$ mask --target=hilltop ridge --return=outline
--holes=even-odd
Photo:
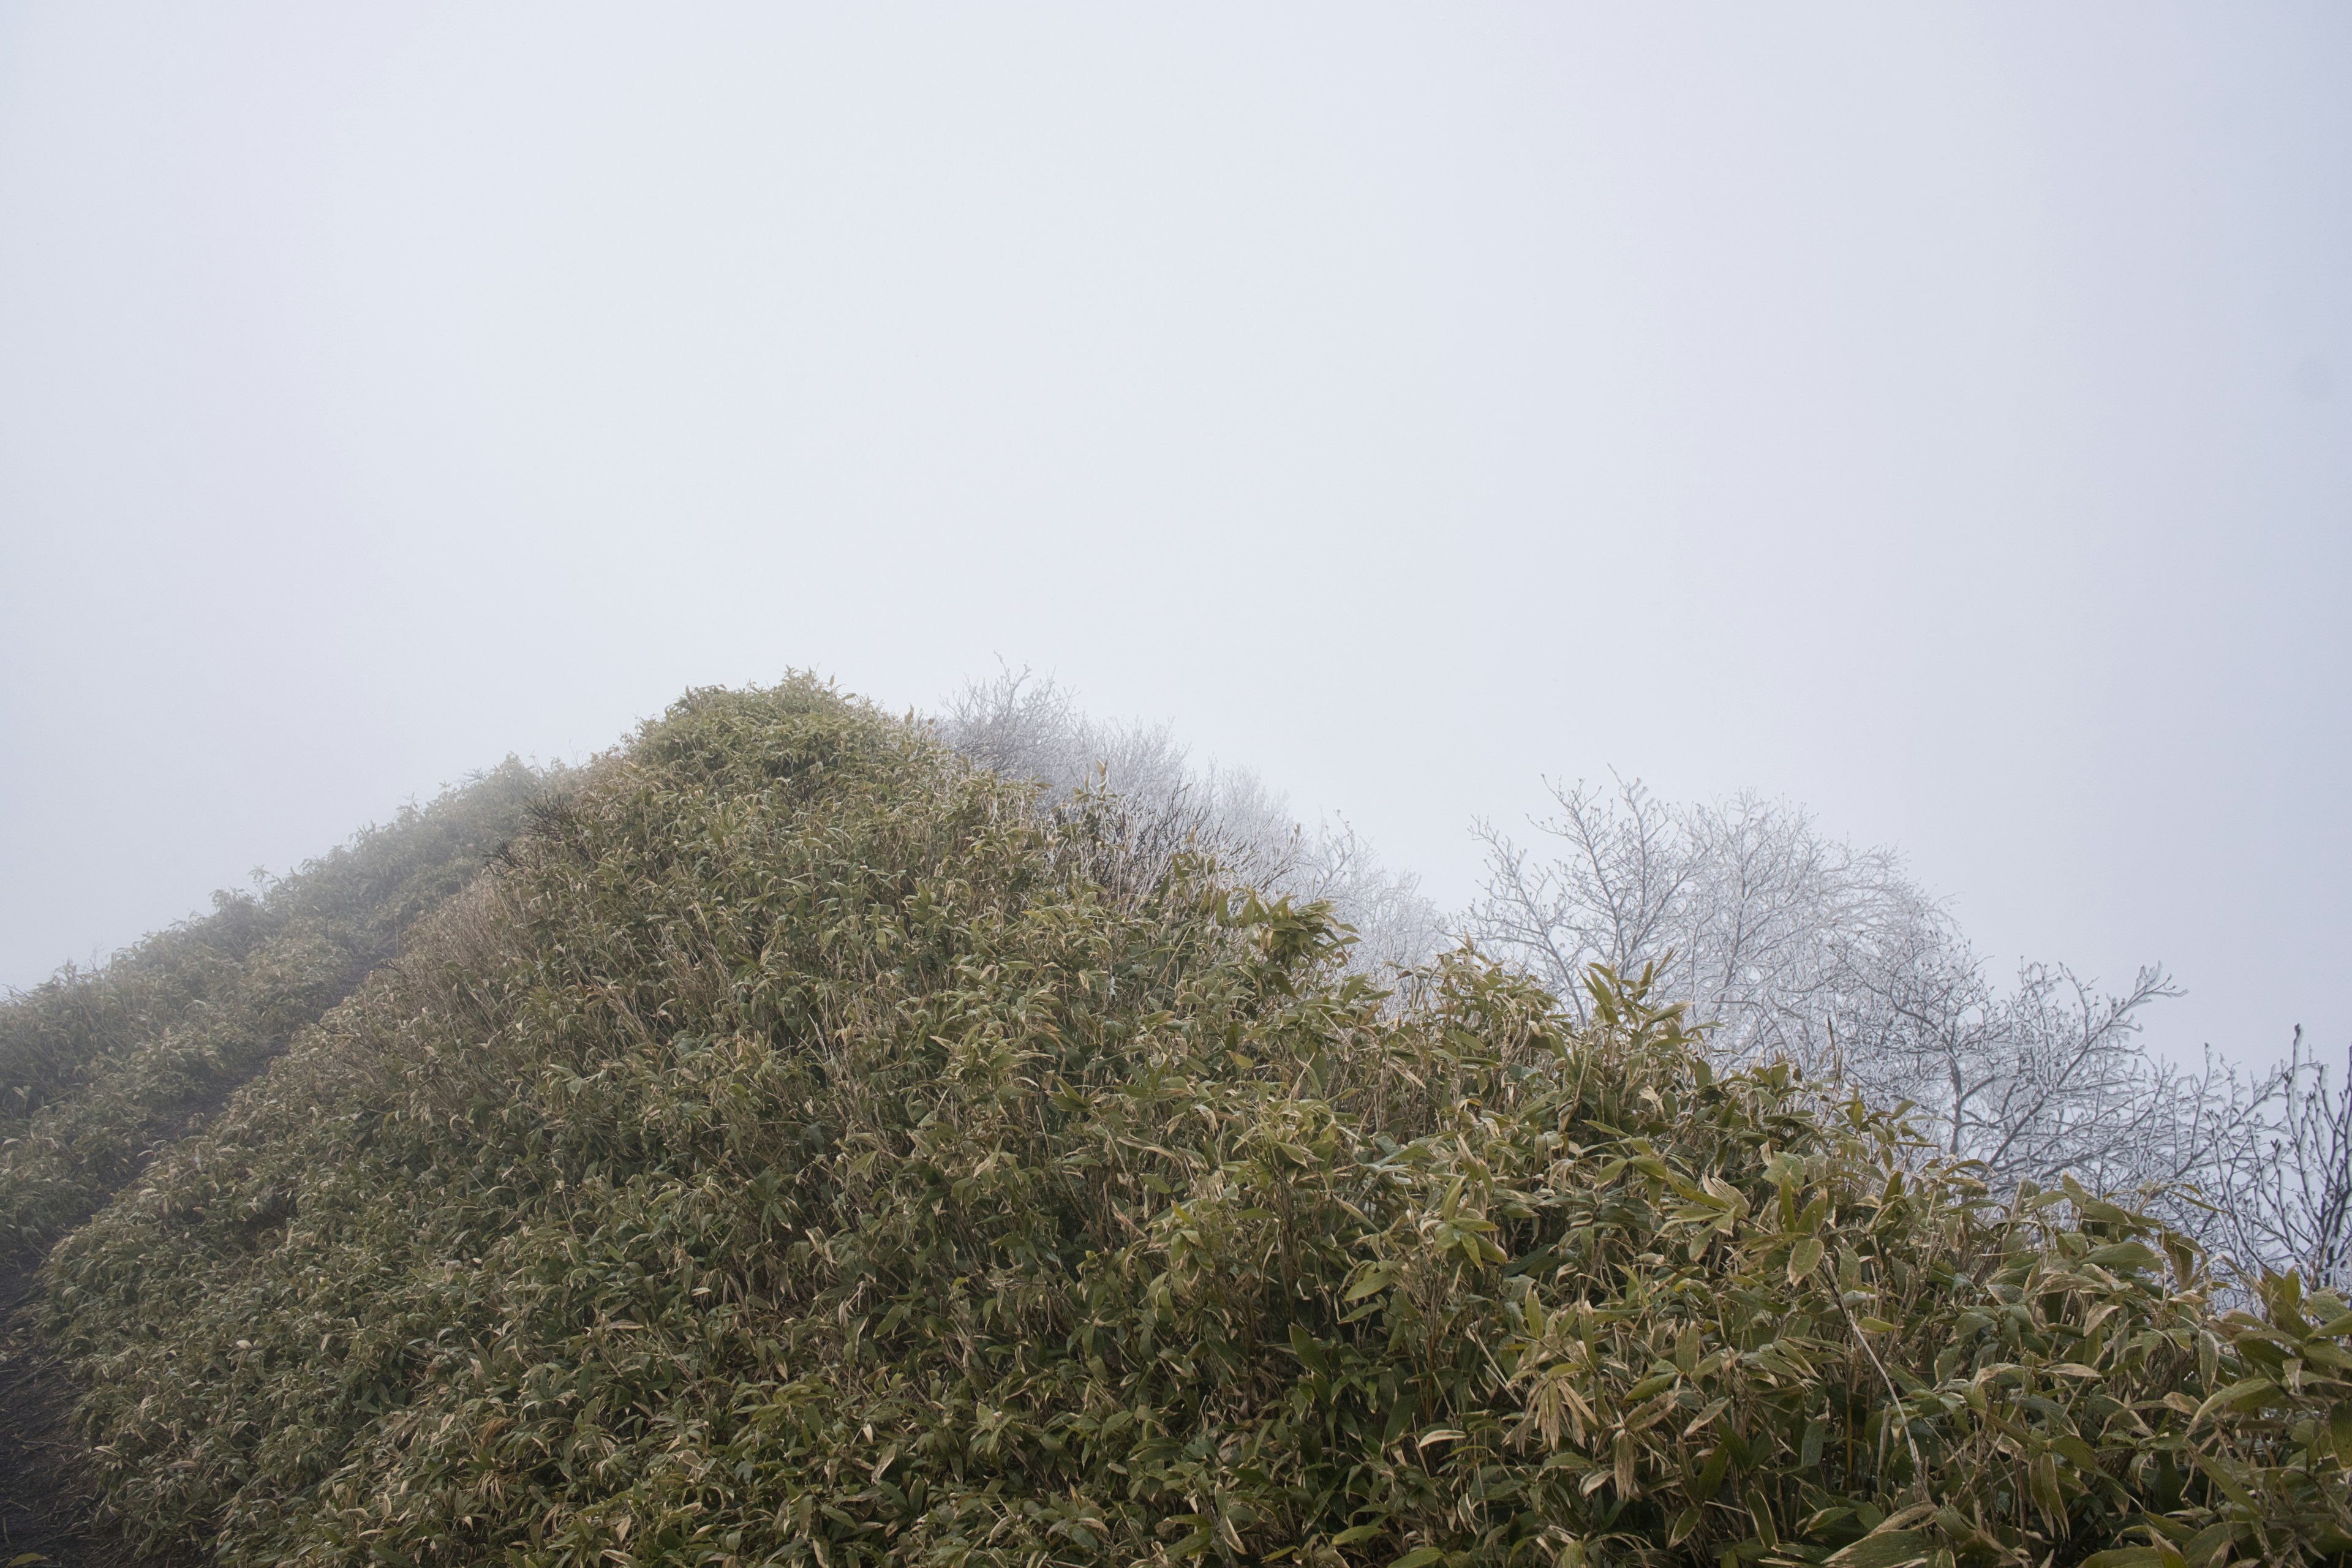
[[[2106,1551],[2108,1568],[2316,1558],[2351,1549],[2352,1308],[2279,1281],[2257,1317],[2218,1310],[2194,1248],[2148,1218],[2074,1187],[1993,1203],[1967,1170],[1937,1164],[1895,1118],[1826,1095],[1782,1064],[1723,1073],[1638,978],[1595,973],[1584,1026],[1539,988],[1465,952],[1381,976],[1354,969],[1328,907],[1262,895],[1098,794],[1042,803],[907,724],[809,680],[696,694],[519,817],[486,870],[411,911],[396,954],[291,1035],[285,1049],[50,1253],[37,1315],[42,1342],[83,1390],[76,1416],[108,1517],[144,1551],[200,1551],[226,1563],[1357,1563],[1410,1568],[1476,1563],[2067,1563]]]

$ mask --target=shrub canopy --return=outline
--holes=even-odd
[[[47,1328],[87,1381],[82,1414],[118,1517],[147,1543],[210,1542],[225,1562],[1217,1563],[2065,1563],[2105,1552],[2102,1567],[2317,1558],[2352,1545],[2343,1468],[2352,1454],[2352,1311],[2274,1280],[2257,1316],[2217,1312],[2193,1252],[2130,1210],[2070,1188],[1994,1205],[1967,1172],[1937,1165],[1892,1118],[1824,1099],[1784,1067],[1717,1075],[1678,1017],[1631,982],[1596,975],[1597,1022],[1577,1029],[1544,993],[1464,953],[1384,991],[1346,971],[1328,910],[1263,900],[1191,859],[1141,882],[1114,801],[1040,818],[1024,791],[965,766],[917,730],[803,683],[694,695],[645,731],[374,978],[53,1257]]]

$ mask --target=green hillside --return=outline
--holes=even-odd
[[[146,1550],[194,1547],[234,1563],[1371,1563],[2067,1564],[2105,1552],[2101,1568],[2321,1560],[2352,1546],[2352,1310],[2276,1281],[2260,1318],[2219,1313],[2185,1242],[2080,1191],[1992,1205],[1965,1173],[1935,1168],[1891,1119],[1818,1096],[1783,1067],[1725,1075],[1638,984],[1596,975],[1597,1025],[1577,1030],[1545,994],[1465,954],[1383,989],[1348,971],[1328,911],[1263,900],[1198,859],[1143,853],[1117,802],[1087,799],[1055,816],[911,726],[810,684],[693,695],[535,816],[487,874],[411,924],[398,953],[50,1253],[39,1328],[84,1390],[78,1415],[113,1521]],[[243,1004],[256,1041],[302,1014]]]
[[[0,1005],[0,1268],[29,1259],[118,1188],[158,1145],[184,1131],[396,951],[402,933],[425,911],[470,882],[495,850],[527,826],[529,808],[550,781],[514,760],[422,807],[410,807],[256,896],[217,895],[215,913],[159,932],[97,971],[71,969]]]

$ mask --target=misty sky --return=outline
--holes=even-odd
[[[2160,958],[2193,993],[2149,1016],[2157,1045],[2271,1058],[2298,1021],[2333,1049],[2352,1043],[2352,8],[2309,6],[0,6],[0,984],[103,952],[509,752],[568,758],[610,744],[688,687],[815,668],[895,707],[929,706],[1001,659],[1053,672],[1099,713],[1169,720],[1201,756],[1254,767],[1307,814],[1337,807],[1447,903],[1475,888],[1474,816],[1522,818],[1549,776],[1636,774],[1677,798],[1751,787],[1805,802],[1839,835],[1896,845],[1995,958],[2055,957],[2115,982]]]

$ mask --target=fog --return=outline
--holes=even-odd
[[[1049,672],[1101,713],[1168,721],[1203,757],[1254,768],[1307,816],[1337,809],[1446,904],[1476,889],[1475,817],[1508,825],[1545,804],[1542,779],[1636,775],[1683,799],[1751,788],[1805,803],[1837,834],[1897,847],[1996,962],[2032,953],[2114,980],[2160,959],[2190,991],[2148,1016],[2155,1046],[2270,1058],[2294,1026],[2352,1044],[2352,37],[2343,7],[2087,5],[1704,10],[1538,7],[0,7],[0,984],[92,958],[509,752],[569,759],[611,744],[687,688],[814,668],[894,708],[926,708],[1002,663]]]

